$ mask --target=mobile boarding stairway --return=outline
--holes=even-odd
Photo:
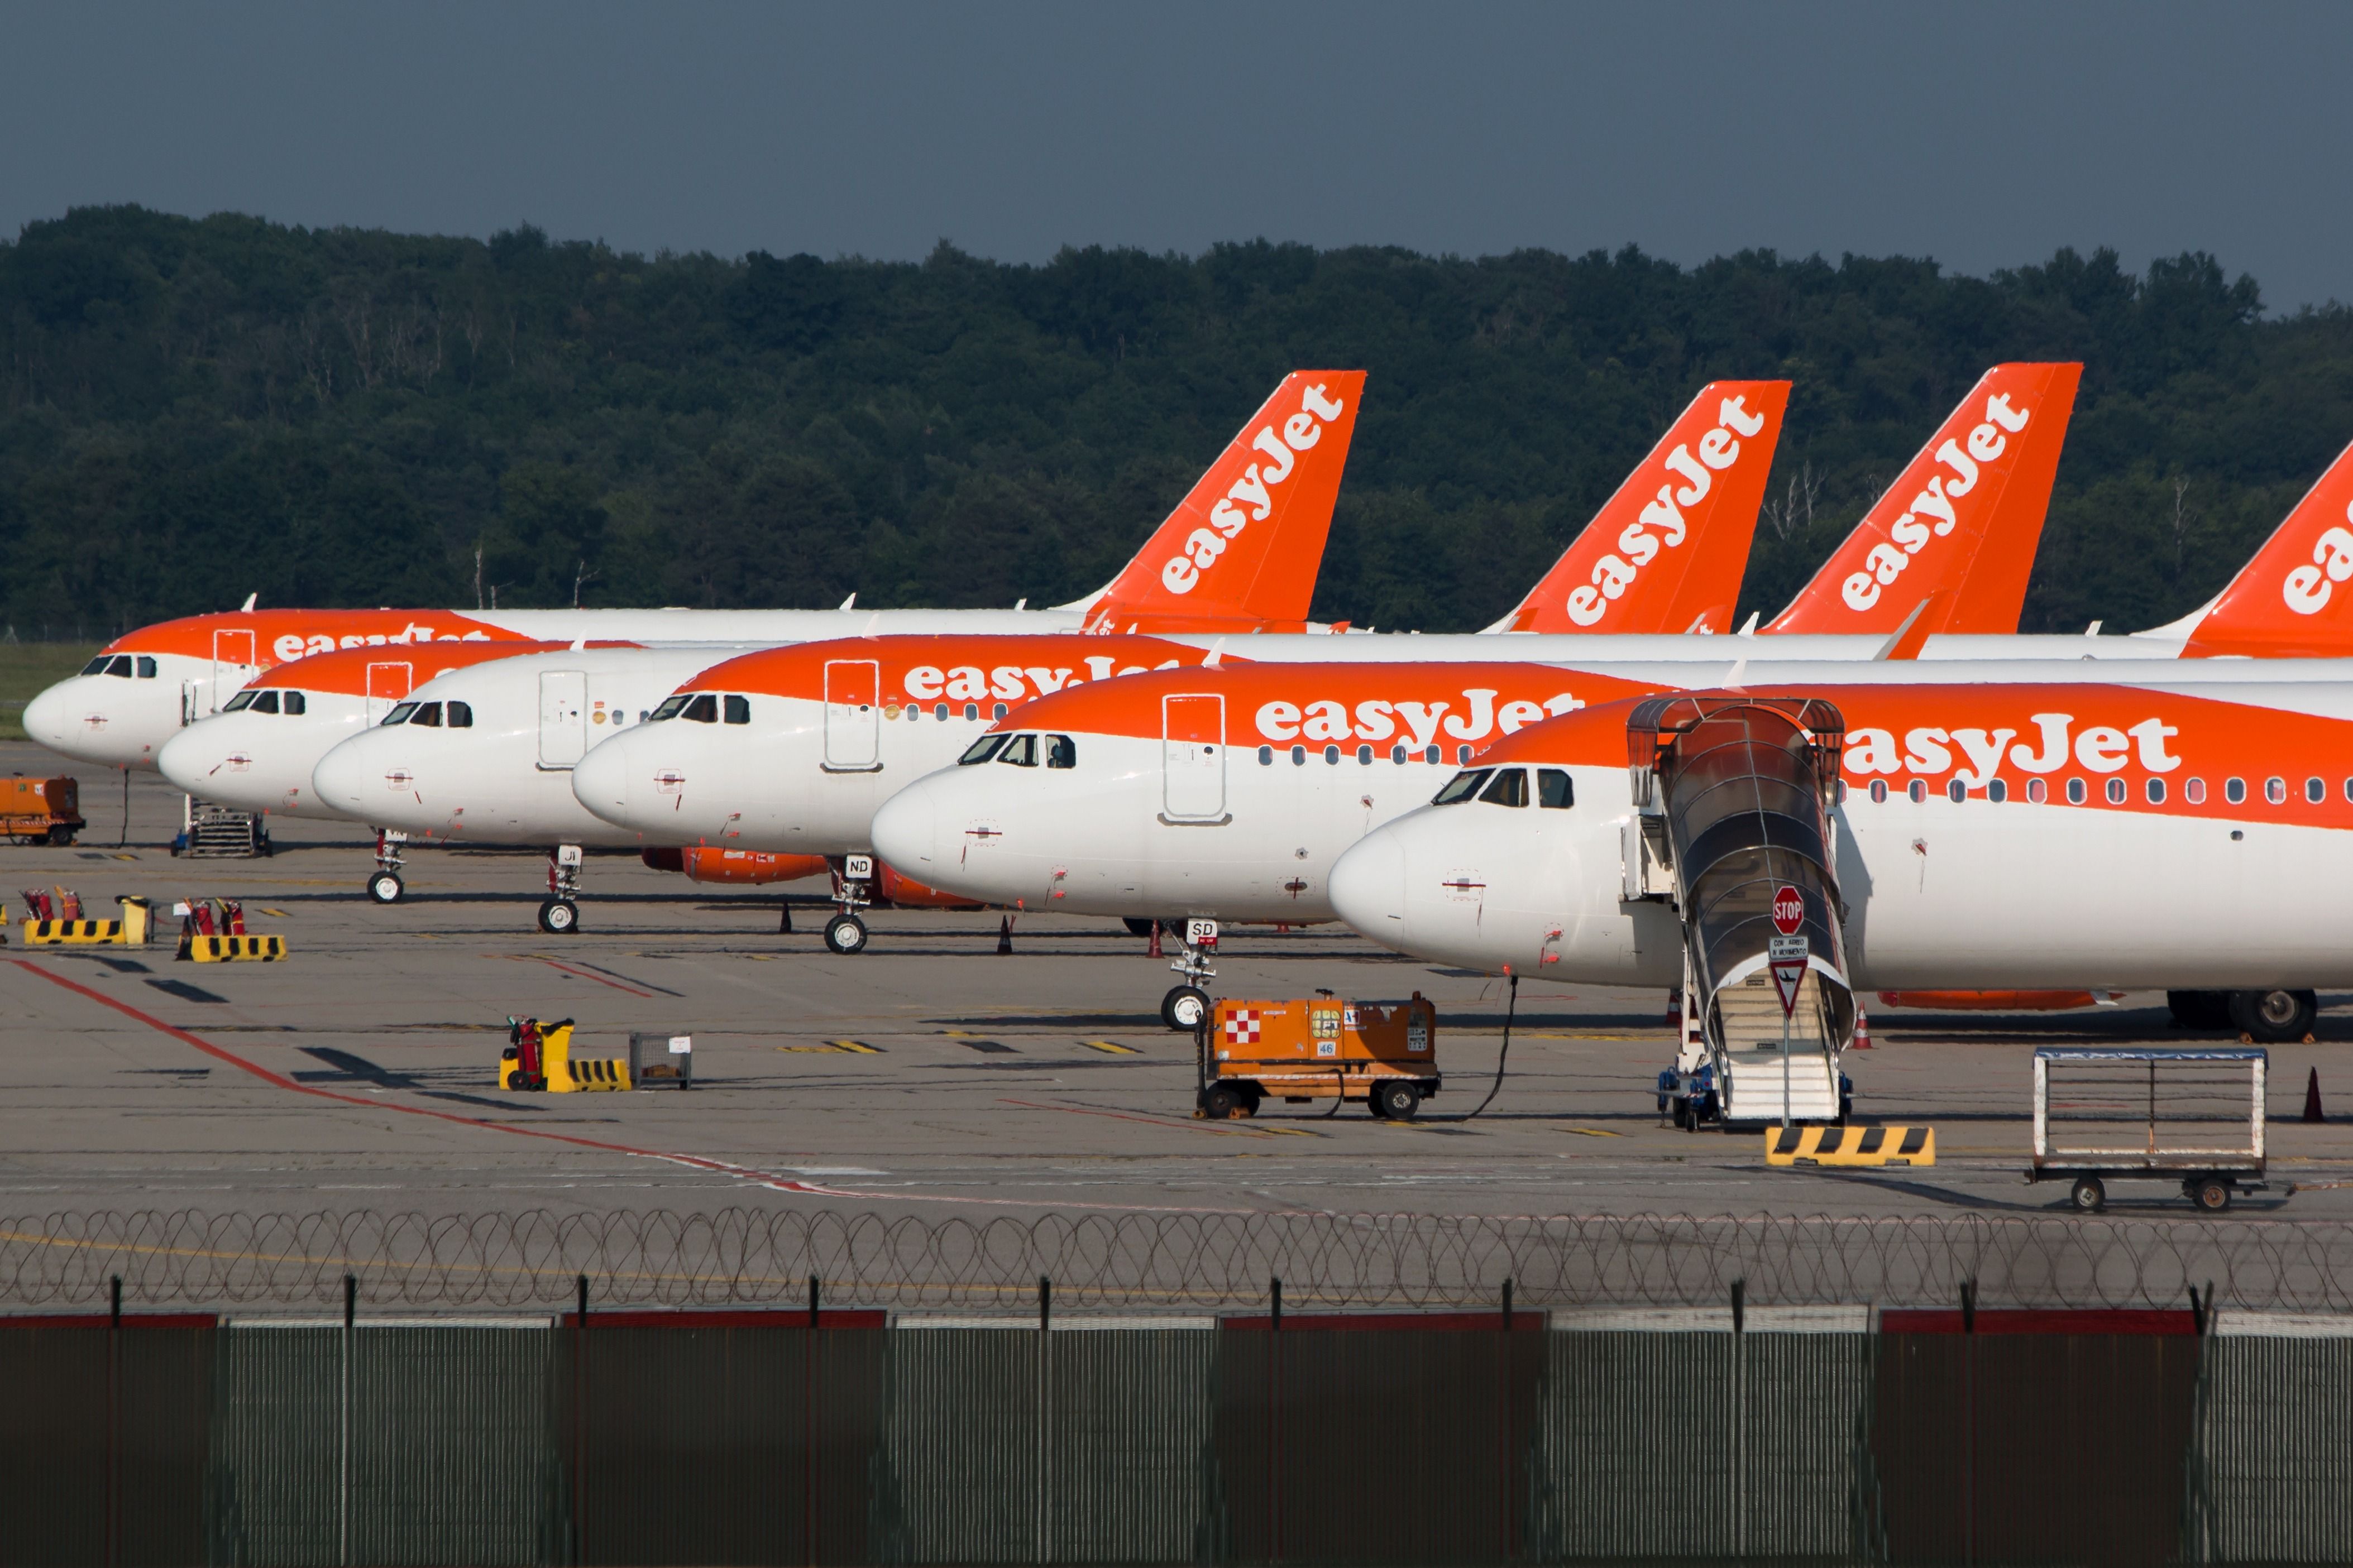
[[[1675,1068],[1659,1078],[1660,1099],[1678,1125],[1829,1122],[1843,1119],[1849,1100],[1841,1058],[1852,1040],[1857,1010],[1845,969],[1831,824],[1844,738],[1843,716],[1825,700],[1714,693],[1656,698],[1638,705],[1629,722],[1630,771],[1635,806],[1623,843],[1626,899],[1666,901],[1677,914],[1683,943],[1683,1032]],[[1799,890],[1809,954],[1787,1017],[1770,972],[1774,898],[1785,885]]]

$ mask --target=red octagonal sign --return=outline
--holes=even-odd
[[[1783,884],[1777,889],[1772,905],[1772,919],[1777,929],[1782,935],[1793,935],[1799,932],[1804,921],[1804,904],[1799,889],[1792,885]]]

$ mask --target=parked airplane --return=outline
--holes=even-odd
[[[1056,608],[855,610],[854,595],[838,610],[572,609],[480,611],[373,610],[243,610],[162,622],[117,637],[77,676],[51,686],[28,703],[23,721],[29,737],[74,760],[111,766],[153,767],[162,746],[182,727],[219,710],[232,694],[274,666],[326,651],[432,642],[618,640],[768,646],[816,638],[902,632],[1025,633],[1115,629],[1237,631],[1318,629],[1304,620],[1366,376],[1360,371],[1299,371],[1290,374],[1115,579],[1092,595]]]

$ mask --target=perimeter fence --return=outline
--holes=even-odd
[[[1754,1305],[1950,1306],[1967,1287],[1987,1307],[2173,1308],[2198,1293],[2221,1308],[2353,1313],[2353,1225],[2226,1218],[1542,1216],[1107,1212],[973,1220],[837,1211],[733,1208],[708,1212],[563,1213],[537,1210],[457,1215],[361,1211],[223,1215],[195,1210],[84,1213],[0,1219],[0,1310],[102,1305],[119,1279],[122,1301],[140,1308],[341,1307],[347,1274],[365,1307],[459,1310],[570,1306],[584,1278],[600,1306],[735,1307],[797,1303],[816,1280],[826,1302],[901,1309],[1023,1310],[1046,1279],[1062,1309],[1178,1312],[1263,1308],[1275,1281],[1300,1310],[1492,1307],[1507,1282],[1527,1309],[1718,1306],[1738,1283]]]

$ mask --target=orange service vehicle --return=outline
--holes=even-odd
[[[86,825],[78,806],[78,781],[70,776],[35,780],[19,774],[0,781],[0,831],[14,842],[43,842],[54,845],[68,845]]]
[[[1346,1001],[1324,991],[1313,998],[1278,1001],[1217,1001],[1198,1034],[1197,1113],[1212,1121],[1254,1115],[1264,1100],[1274,1095],[1294,1103],[1321,1100],[1364,1102],[1376,1118],[1401,1121],[1412,1119],[1423,1100],[1439,1091],[1436,1008],[1418,992],[1403,1004]]]

